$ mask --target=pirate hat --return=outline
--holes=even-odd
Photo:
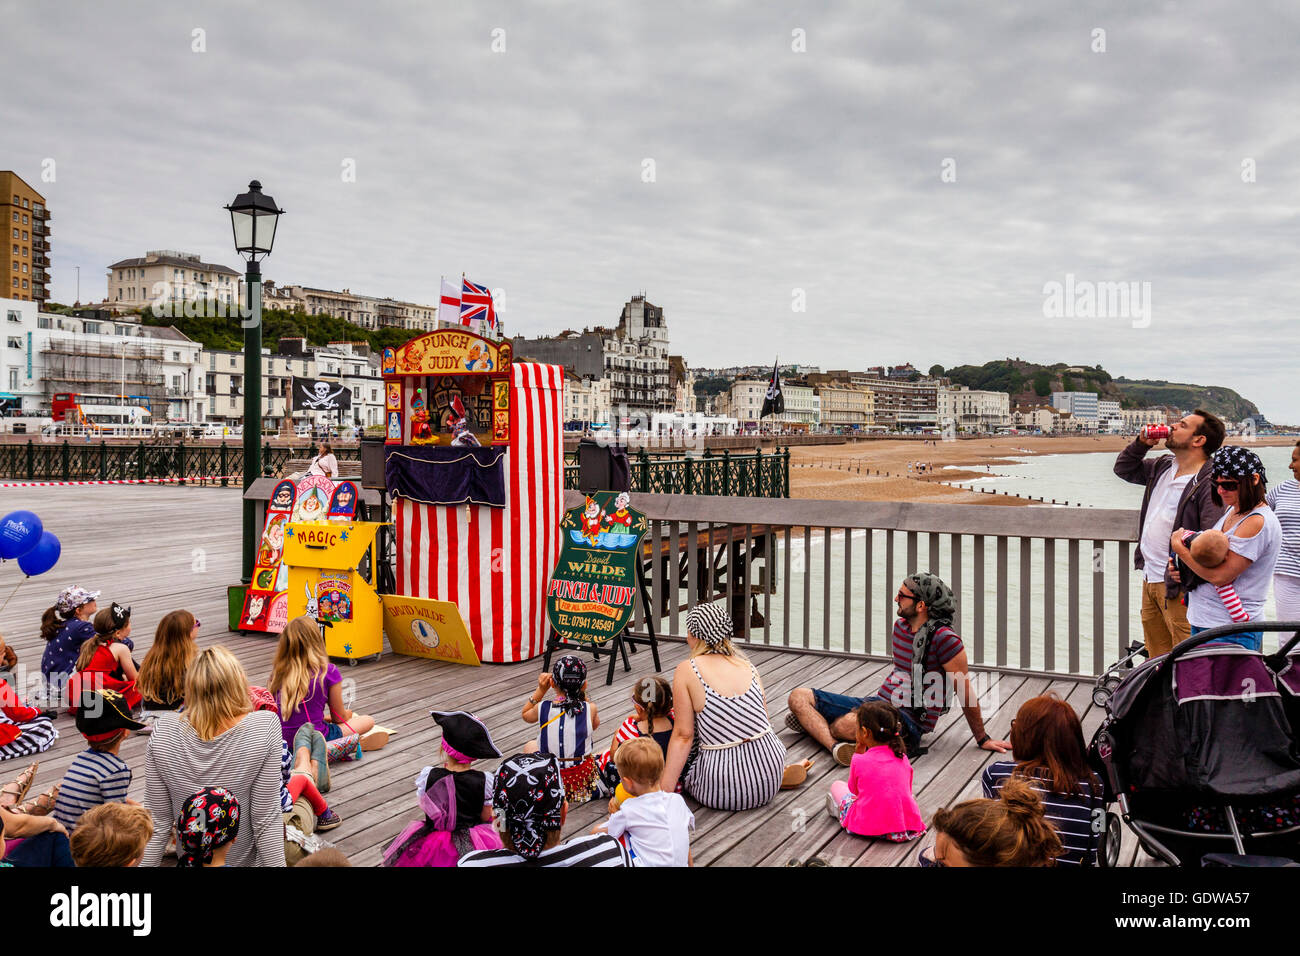
[[[121,692],[107,688],[83,691],[77,708],[75,722],[77,730],[92,743],[107,739],[121,730],[137,731],[144,728],[144,724],[130,718],[130,708]]]
[[[431,710],[431,717],[442,727],[444,748],[471,759],[482,759],[499,757],[503,755],[494,744],[487,728],[480,719],[466,712],[448,712]]]

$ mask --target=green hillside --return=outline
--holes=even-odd
[[[1168,405],[1187,410],[1199,407],[1211,412],[1227,421],[1238,422],[1258,413],[1257,406],[1231,389],[1219,386],[1205,386],[1156,380],[1129,380],[1121,377],[1115,380],[1116,386],[1137,406]]]
[[[1256,405],[1229,388],[1152,380],[1130,380],[1123,377],[1114,378],[1100,366],[1074,366],[1063,363],[1044,365],[1008,358],[978,365],[965,365],[946,370],[944,374],[954,383],[972,388],[1009,392],[1013,404],[1044,404],[1052,391],[1075,391],[1096,392],[1101,399],[1120,402],[1122,408],[1137,408],[1164,405],[1187,411],[1200,407],[1234,423],[1259,412]]]
[[[391,327],[372,331],[333,317],[324,315],[309,316],[301,312],[288,312],[277,309],[265,309],[263,313],[262,343],[274,351],[279,339],[305,337],[312,345],[325,345],[331,342],[367,342],[376,353],[386,347],[397,347],[418,334],[409,330]],[[146,308],[141,314],[145,325],[174,326],[185,335],[209,349],[240,350],[243,346],[243,331],[237,318],[180,317],[156,317]]]

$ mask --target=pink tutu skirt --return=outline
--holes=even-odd
[[[426,821],[417,821],[408,825],[392,843],[385,853],[383,865],[389,867],[455,867],[461,854],[457,849],[452,833],[448,831],[428,830]],[[469,850],[484,850],[499,849],[504,846],[492,823],[484,823],[459,832],[467,839]],[[425,836],[419,836],[420,831],[425,831]]]

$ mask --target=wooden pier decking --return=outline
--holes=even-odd
[[[52,572],[25,581],[0,615],[0,631],[20,655],[20,665],[38,671],[43,646],[38,636],[40,615],[62,588],[74,584],[102,591],[101,606],[112,600],[131,605],[137,662],[150,646],[157,621],[168,611],[184,607],[201,619],[200,645],[224,644],[240,657],[252,683],[266,684],[276,639],[228,632],[226,625],[226,586],[239,581],[240,495],[238,489],[156,486],[0,488],[0,514],[20,508],[36,511],[64,545],[61,560]],[[357,762],[334,766],[328,801],[345,823],[327,835],[357,866],[377,865],[384,846],[418,813],[413,780],[423,766],[436,762],[438,731],[428,714],[432,707],[470,710],[484,718],[503,753],[516,752],[536,731],[518,717],[526,696],[535,688],[541,661],[471,668],[386,654],[381,661],[341,669],[345,679],[355,680],[355,708],[398,732],[386,748]],[[786,694],[797,685],[868,694],[877,689],[887,670],[885,663],[753,646],[748,651],[764,682],[770,716],[793,761],[814,755],[816,762],[807,783],[758,810],[734,813],[697,807],[692,851],[697,865],[776,866],[817,856],[837,866],[914,866],[917,849],[931,838],[900,846],[846,835],[825,810],[825,796],[831,781],[848,775],[809,738],[784,729]],[[949,711],[926,741],[931,750],[915,763],[915,795],[927,820],[942,805],[980,795],[979,772],[994,755],[975,749],[959,709]],[[1017,708],[1027,699],[1050,690],[1067,699],[1081,715],[1088,736],[1103,716],[1090,702],[1091,683],[1010,673],[989,673],[981,700],[989,732],[1004,738]],[[610,688],[594,677],[589,688],[602,718],[598,737],[603,747],[628,712],[631,681],[652,672],[650,654],[644,649],[632,656],[632,674],[618,673]],[[70,716],[58,718],[59,742],[42,759],[33,794],[58,781],[83,744]],[[120,751],[135,773],[130,795],[143,802],[145,736],[132,736]],[[603,800],[570,809],[565,836],[587,831],[607,813]],[[1120,865],[1150,864],[1126,828]],[[666,678],[686,653],[682,643],[660,642]],[[15,561],[0,568],[0,601],[22,578]],[[10,760],[0,770],[6,780],[22,767]]]

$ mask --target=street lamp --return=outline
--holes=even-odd
[[[244,452],[243,485],[245,492],[261,474],[261,428],[262,406],[261,357],[262,341],[261,318],[261,277],[260,260],[271,253],[278,219],[283,212],[270,197],[262,194],[260,181],[249,182],[248,191],[237,196],[233,203],[225,207],[230,213],[235,246],[238,253],[246,258],[245,282],[248,292],[248,307],[241,324],[244,330]],[[243,536],[242,583],[249,584],[252,580],[257,545],[256,510],[253,500],[245,499],[243,505]]]

